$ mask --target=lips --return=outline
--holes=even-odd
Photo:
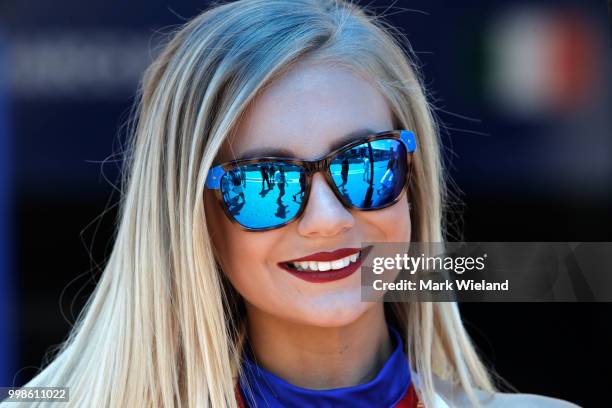
[[[278,263],[280,268],[290,273],[294,276],[303,280],[313,283],[323,283],[342,279],[353,274],[362,264],[365,258],[372,248],[372,245],[363,249],[349,248],[345,248],[330,252],[321,252],[309,255],[305,257],[294,259],[290,261]],[[294,266],[296,262],[331,262],[349,256],[353,255],[357,256],[359,254],[357,259],[346,266],[339,269],[324,270],[306,270],[296,269]]]

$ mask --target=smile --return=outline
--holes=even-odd
[[[371,250],[371,246],[363,249],[357,248],[345,248],[332,252],[321,252],[297,259],[278,264],[282,269],[303,280],[313,283],[320,283],[332,281],[344,278],[354,273],[361,265],[366,255]]]

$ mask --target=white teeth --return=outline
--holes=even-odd
[[[356,262],[359,256],[359,252],[346,257],[332,261],[327,262],[309,261],[303,261],[291,263],[295,268],[299,270],[322,271],[334,270],[341,269],[347,267],[351,263]]]
[[[342,259],[338,260],[336,260],[331,262],[331,268],[334,269],[340,269],[344,267],[344,260]]]

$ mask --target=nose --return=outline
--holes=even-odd
[[[317,172],[313,176],[311,188],[307,204],[298,223],[298,232],[302,235],[308,237],[332,237],[353,227],[355,221],[353,215],[343,205],[337,198],[321,173]]]

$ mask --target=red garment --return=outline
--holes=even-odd
[[[414,387],[413,384],[410,384],[409,388],[402,399],[392,408],[419,408],[423,407],[419,400]],[[238,406],[240,408],[249,408],[244,401],[238,385],[236,385],[236,395]]]
[[[395,408],[419,408],[423,406],[420,402],[416,393],[414,385],[410,383],[410,385],[402,400],[399,401]]]

